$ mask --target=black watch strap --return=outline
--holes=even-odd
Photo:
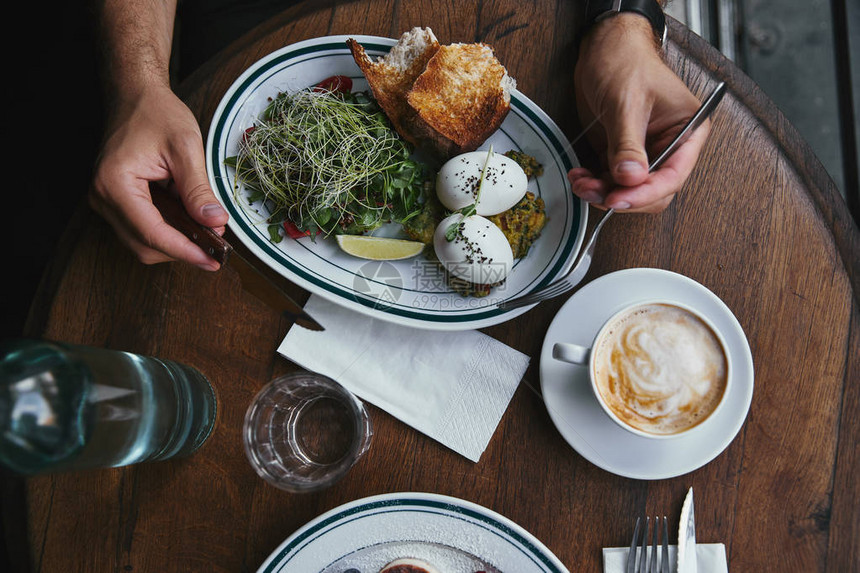
[[[666,31],[666,20],[662,9],[656,0],[588,0],[587,5],[584,31],[588,30],[596,23],[615,14],[623,12],[634,12],[643,16],[649,21],[658,41],[662,47],[665,41]]]

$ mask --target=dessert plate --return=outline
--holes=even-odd
[[[371,57],[383,56],[397,42],[393,39],[358,35],[322,37],[287,46],[259,60],[243,73],[225,93],[213,117],[206,141],[206,161],[210,184],[231,218],[228,226],[255,256],[292,282],[335,303],[379,319],[415,327],[440,330],[460,330],[480,328],[504,322],[529,310],[525,308],[502,310],[499,303],[545,286],[567,272],[580,248],[587,223],[587,205],[571,193],[566,173],[578,163],[559,127],[535,104],[515,89],[511,97],[511,109],[501,127],[482,146],[503,153],[512,149],[532,155],[544,166],[544,174],[530,182],[528,190],[544,200],[549,220],[527,256],[517,261],[505,283],[483,298],[463,297],[448,288],[437,263],[421,256],[399,261],[368,261],[350,256],[339,249],[334,237],[290,239],[270,242],[265,215],[248,206],[245,189],[237,185],[234,171],[225,165],[225,159],[235,155],[243,132],[254,124],[271,99],[281,92],[305,89],[334,74],[352,77],[354,92],[369,89],[345,42],[351,36],[361,43]]]
[[[281,544],[258,569],[258,573],[283,573],[301,571],[318,571],[322,573],[343,573],[351,570],[360,573],[375,573],[395,559],[407,557],[421,559],[447,573],[472,573],[483,570],[487,573],[515,572],[520,573],[566,573],[567,569],[543,544],[514,522],[484,507],[461,499],[429,493],[395,493],[360,499],[340,506],[316,518],[298,530]]]
[[[741,428],[751,404],[754,382],[753,362],[748,342],[740,324],[725,303],[704,286],[683,275],[659,269],[638,268],[619,271],[601,277],[584,286],[563,305],[550,325],[543,343],[540,360],[540,376],[543,399],[553,422],[566,441],[582,456],[602,469],[621,476],[645,480],[667,479],[688,473],[710,462],[728,446]],[[618,426],[601,408],[591,390],[587,368],[552,359],[552,347],[557,342],[568,342],[589,346],[600,327],[613,313],[630,304],[656,298],[676,301],[696,310],[710,320],[723,336],[732,361],[732,377],[725,403],[709,422],[708,432],[691,432],[673,439],[653,440],[635,435]]]

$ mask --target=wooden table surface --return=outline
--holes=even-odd
[[[480,462],[472,463],[371,405],[375,433],[371,449],[343,481],[318,494],[290,495],[259,480],[245,459],[240,434],[243,413],[256,391],[275,375],[297,368],[275,352],[290,324],[242,291],[232,272],[208,273],[180,264],[142,266],[121,246],[105,223],[84,209],[67,234],[62,262],[51,269],[28,329],[30,335],[160,356],[198,366],[216,385],[222,409],[216,430],[205,447],[191,459],[7,482],[6,498],[23,500],[27,526],[7,527],[12,546],[29,548],[23,561],[35,571],[254,571],[287,536],[321,513],[354,499],[390,492],[425,491],[461,497],[505,515],[536,536],[572,571],[602,571],[601,547],[628,544],[635,515],[667,514],[674,527],[686,489],[695,487],[699,541],[725,543],[731,571],[857,571],[860,560],[860,456],[856,445],[860,434],[860,237],[832,181],[790,124],[748,77],[703,41],[672,20],[666,60],[700,98],[719,79],[730,89],[714,116],[713,129],[694,174],[669,208],[659,215],[616,215],[604,230],[587,280],[621,269],[650,266],[682,273],[708,287],[733,310],[749,339],[755,365],[755,388],[750,412],[739,434],[723,453],[702,468],[673,479],[641,481],[616,476],[590,464],[566,443],[550,420],[539,392],[538,358],[546,329],[566,298],[553,300],[507,323],[483,331],[532,357],[531,365]],[[331,34],[368,34],[394,37],[416,25],[430,25],[441,41],[484,41],[492,45],[522,91],[551,115],[569,137],[578,130],[572,100],[573,43],[572,4],[564,1],[452,3],[427,0],[421,2],[373,1],[295,8],[257,28],[190,77],[179,90],[206,129],[223,92],[255,60],[290,42]],[[302,302],[309,294],[284,281],[289,291]]]

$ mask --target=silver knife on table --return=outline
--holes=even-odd
[[[149,185],[153,203],[159,210],[166,222],[181,232],[223,266],[229,266],[238,274],[244,290],[250,293],[270,307],[293,319],[294,323],[314,331],[321,331],[325,329],[284,291],[267,277],[212,229],[199,224],[190,217],[182,204],[165,189],[156,185]]]
[[[677,559],[677,573],[697,573],[697,558],[693,493],[692,486],[688,491],[687,495],[683,503],[680,518],[678,550]]]

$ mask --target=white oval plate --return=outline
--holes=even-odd
[[[382,263],[355,258],[340,251],[334,239],[285,239],[277,244],[271,243],[263,216],[236,202],[235,173],[224,165],[225,158],[235,155],[242,132],[254,124],[271,99],[281,92],[301,90],[335,74],[351,76],[356,92],[369,89],[345,42],[350,37],[360,42],[371,57],[384,55],[396,41],[374,36],[329,36],[296,43],[265,56],[243,73],[227,91],[214,114],[206,144],[207,171],[214,192],[230,214],[229,228],[263,262],[296,284],[333,302],[377,318],[414,327],[442,330],[474,329],[501,323],[527,311],[529,307],[505,311],[497,307],[502,302],[547,285],[570,268],[584,238],[588,207],[571,193],[566,173],[578,163],[561,130],[541,109],[519,92],[512,93],[511,110],[500,129],[481,147],[503,152],[515,148],[533,156],[544,165],[544,175],[529,184],[529,190],[544,199],[549,222],[527,256],[518,261],[505,283],[484,298],[462,297],[449,289],[435,264],[422,257]]]
[[[364,498],[340,506],[316,518],[298,530],[281,544],[258,569],[258,573],[316,572],[327,573],[343,573],[354,568],[360,573],[375,573],[392,560],[404,557],[423,559],[446,573],[473,573],[483,568],[489,573],[567,573],[567,569],[543,544],[514,522],[484,507],[458,498],[426,493],[396,493]]]
[[[688,473],[710,462],[731,443],[744,422],[752,400],[754,377],[752,356],[747,339],[737,319],[723,301],[701,284],[683,275],[660,269],[635,268],[613,272],[586,284],[562,306],[547,331],[540,356],[540,374],[542,394],[551,419],[564,438],[580,455],[602,469],[621,476],[645,480],[667,479]],[[655,440],[635,435],[616,424],[601,408],[591,389],[587,368],[552,359],[552,347],[557,342],[568,342],[589,346],[603,323],[615,312],[628,305],[655,298],[676,301],[697,311],[709,319],[724,337],[732,362],[732,379],[726,402],[705,425],[673,439]]]

